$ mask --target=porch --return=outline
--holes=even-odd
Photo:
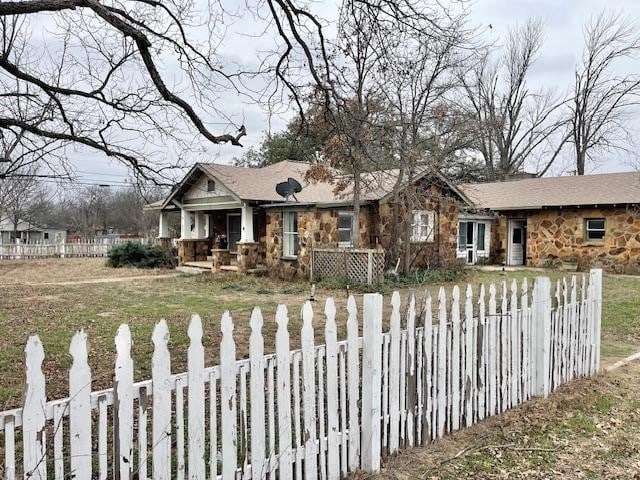
[[[263,210],[247,203],[238,202],[231,205],[227,203],[223,206],[215,202],[199,204],[182,204],[179,209],[180,213],[180,238],[178,242],[178,262],[180,266],[215,272],[259,273],[266,270],[264,263],[264,243],[266,216]],[[160,215],[160,236],[167,233],[166,228],[168,212],[162,211]]]

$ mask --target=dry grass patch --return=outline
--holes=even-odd
[[[106,258],[51,258],[38,260],[0,260],[0,286],[7,285],[48,283],[58,282],[121,278],[165,274],[175,272],[172,270],[160,269],[111,268],[106,266]]]
[[[562,387],[547,399],[536,399],[520,407],[457,432],[428,446],[405,451],[386,461],[379,478],[410,479],[565,479],[640,479],[640,365],[639,361],[610,373],[599,375],[591,379],[581,379]]]

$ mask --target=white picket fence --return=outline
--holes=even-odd
[[[276,316],[275,354],[264,354],[263,317],[258,307],[251,314],[250,358],[237,361],[232,318],[227,311],[221,321],[220,366],[205,367],[202,322],[195,314],[189,327],[188,372],[172,375],[168,325],[162,319],[153,329],[152,379],[134,383],[131,334],[128,325],[121,325],[115,338],[116,353],[114,388],[92,392],[85,332],[75,333],[69,350],[74,362],[69,372],[69,398],[48,402],[42,364],[46,354],[38,336],[29,337],[26,348],[26,377],[23,408],[0,413],[5,478],[68,478],[239,479],[336,479],[360,468],[372,472],[379,470],[382,457],[406,447],[423,444],[518,405],[537,395],[543,396],[575,377],[593,375],[599,367],[602,271],[591,270],[587,284],[584,276],[558,282],[553,298],[549,278],[537,278],[531,292],[527,282],[496,285],[473,292],[469,286],[461,300],[459,288],[454,286],[450,301],[441,287],[432,315],[432,300],[427,294],[421,309],[412,295],[405,306],[405,325],[402,329],[400,294],[391,296],[390,330],[383,334],[383,297],[377,293],[364,295],[361,316],[353,296],[347,300],[346,340],[338,342],[335,303],[329,298],[324,307],[324,345],[317,345],[312,323],[314,312],[309,301],[302,308],[301,350],[290,350],[287,307],[279,305]]]
[[[65,243],[29,243],[7,244],[0,244],[0,260],[5,259],[26,259],[49,258],[93,257],[102,257],[107,256],[112,247],[130,241],[140,243],[140,239],[132,239],[109,243],[102,243],[93,241],[89,241]]]

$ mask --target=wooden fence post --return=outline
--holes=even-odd
[[[30,336],[25,349],[25,365],[26,373],[23,412],[23,424],[22,428],[23,442],[23,462],[25,478],[46,479],[47,473],[45,423],[45,406],[46,402],[45,383],[45,377],[42,370],[42,363],[44,359],[44,349],[38,336]]]
[[[160,320],[153,329],[152,340],[154,347],[152,358],[152,392],[153,404],[152,427],[152,441],[153,449],[152,464],[153,480],[171,480],[171,411],[172,407],[171,372],[170,354],[167,346],[169,339],[169,330],[165,320]]]
[[[335,320],[336,310],[333,299],[330,297],[326,300],[325,309],[325,333],[326,355],[325,359],[326,367],[327,426],[327,480],[336,480],[340,478],[340,459],[338,433],[339,426],[338,407],[339,403],[338,388],[338,361],[337,328]]]
[[[362,407],[361,468],[367,472],[374,473],[380,471],[380,441],[381,429],[380,425],[381,405],[382,328],[382,320],[383,300],[381,294],[365,294],[363,302],[363,354],[362,377]]]
[[[313,313],[311,302],[307,301],[304,305],[302,310],[303,324],[301,331],[302,364],[303,376],[303,411],[305,459],[305,478],[309,480],[316,480],[318,471],[316,440],[317,434],[316,423],[317,419],[316,410],[316,395],[317,395],[315,374],[316,370],[315,353],[315,341],[312,321],[313,319]]]
[[[251,383],[250,388],[251,408],[251,466],[252,480],[258,480],[265,479],[267,475],[267,464],[265,456],[265,406],[264,375],[265,371],[264,350],[264,342],[262,333],[263,319],[260,309],[256,307],[252,312],[250,322],[251,326],[250,345],[250,375]]]
[[[399,449],[400,427],[400,354],[401,332],[400,305],[400,297],[398,292],[394,292],[391,299],[392,309],[390,320],[390,329],[389,334],[390,338],[389,349],[389,370],[390,374],[389,383],[389,437],[388,448],[390,454],[395,454]]]
[[[347,344],[348,342],[347,355],[348,401],[349,425],[348,446],[349,469],[352,473],[358,468],[360,457],[360,437],[359,412],[359,396],[360,371],[359,365],[358,330],[357,306],[353,296],[349,296],[347,307],[348,311],[347,332]]]
[[[114,454],[114,478],[118,480],[128,480],[133,472],[133,461],[132,457],[133,449],[133,362],[131,355],[132,342],[130,329],[128,325],[122,324],[117,331],[115,342],[117,354],[115,366],[114,387],[114,405],[113,410],[114,432],[113,450]]]
[[[74,433],[70,437],[70,470],[76,478],[92,478],[91,433],[91,373],[87,359],[87,335],[81,330],[75,334],[72,339],[69,351],[73,358],[73,363],[69,372],[69,400],[70,431]],[[62,425],[55,425],[55,430],[62,429]]]
[[[197,315],[193,315],[188,330],[188,335],[190,342],[188,349],[188,435],[189,442],[188,452],[188,478],[205,478],[205,393],[204,350],[202,342],[203,331],[201,318]]]
[[[592,365],[591,374],[594,374],[598,372],[600,368],[600,355],[601,333],[602,303],[602,277],[603,273],[602,269],[591,269],[590,274],[590,279],[592,287],[591,292],[593,296],[592,301],[592,319],[593,347],[594,351],[592,357]]]
[[[220,350],[220,370],[221,374],[220,389],[221,421],[222,467],[222,480],[234,480],[236,476],[237,458],[237,423],[236,374],[236,350],[233,338],[233,331],[234,327],[232,319],[228,311],[224,311],[221,321],[221,328],[222,336]]]
[[[278,305],[276,313],[277,330],[276,335],[277,381],[278,423],[278,466],[279,480],[291,480],[293,476],[293,463],[294,456],[292,451],[291,416],[291,362],[290,345],[288,329],[288,315],[286,306]],[[231,480],[236,477],[230,477]]]
[[[532,300],[533,318],[532,326],[533,346],[532,359],[531,366],[533,374],[533,395],[537,395],[547,397],[550,391],[550,361],[551,329],[551,283],[549,277],[537,277],[535,281],[533,296]]]

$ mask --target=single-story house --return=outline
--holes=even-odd
[[[498,264],[535,266],[540,267],[556,266],[563,261],[577,263],[582,270],[592,266],[600,266],[611,272],[640,273],[640,172],[626,172],[592,175],[538,178],[499,182],[461,185],[460,188],[475,206],[475,211],[470,213],[496,217],[492,225],[490,261]],[[458,251],[474,249],[471,230],[477,228],[472,221],[465,226],[460,223]]]
[[[16,223],[13,219],[3,217],[0,221],[0,244],[15,244],[16,242],[25,243],[63,243],[66,238],[66,230],[42,225],[39,225],[19,219]]]
[[[629,173],[547,178],[533,178],[491,183],[454,185],[438,173],[425,172],[416,177],[412,189],[415,203],[410,214],[412,265],[415,269],[457,260],[470,265],[481,263],[539,266],[554,266],[563,261],[574,261],[582,268],[597,265],[616,272],[636,272],[640,270],[640,173]],[[196,164],[166,198],[145,207],[160,211],[159,237],[168,238],[168,216],[172,211],[181,214],[181,235],[178,252],[180,264],[211,261],[213,270],[266,271],[280,278],[309,277],[312,249],[353,247],[353,223],[359,221],[359,248],[387,251],[391,264],[400,256],[404,245],[400,242],[400,251],[392,250],[403,236],[396,228],[408,214],[393,201],[393,191],[399,174],[396,170],[369,173],[362,177],[366,190],[362,193],[359,219],[354,218],[352,195],[348,189],[338,193],[331,182],[305,182],[309,164],[286,161],[258,169],[203,163]],[[285,200],[276,191],[276,185],[292,177],[305,187]]]
[[[160,211],[159,238],[168,238],[168,215],[172,212],[181,212],[181,230],[178,253],[180,264],[206,261],[210,256],[215,270],[253,271],[262,269],[279,278],[309,277],[312,248],[349,248],[354,245],[353,222],[359,222],[359,247],[385,250],[400,233],[394,231],[394,216],[405,214],[395,208],[392,200],[398,172],[393,170],[371,173],[364,176],[359,219],[354,218],[352,194],[348,191],[336,192],[334,184],[327,182],[307,182],[304,177],[311,165],[298,162],[285,161],[257,169],[205,163],[197,163],[164,200],[150,204],[146,208]],[[472,207],[463,193],[438,173],[426,172],[415,178],[416,201],[412,213],[411,245],[416,267],[440,258],[455,258],[459,211],[462,206]],[[276,185],[292,177],[305,187],[287,200],[276,193]]]

